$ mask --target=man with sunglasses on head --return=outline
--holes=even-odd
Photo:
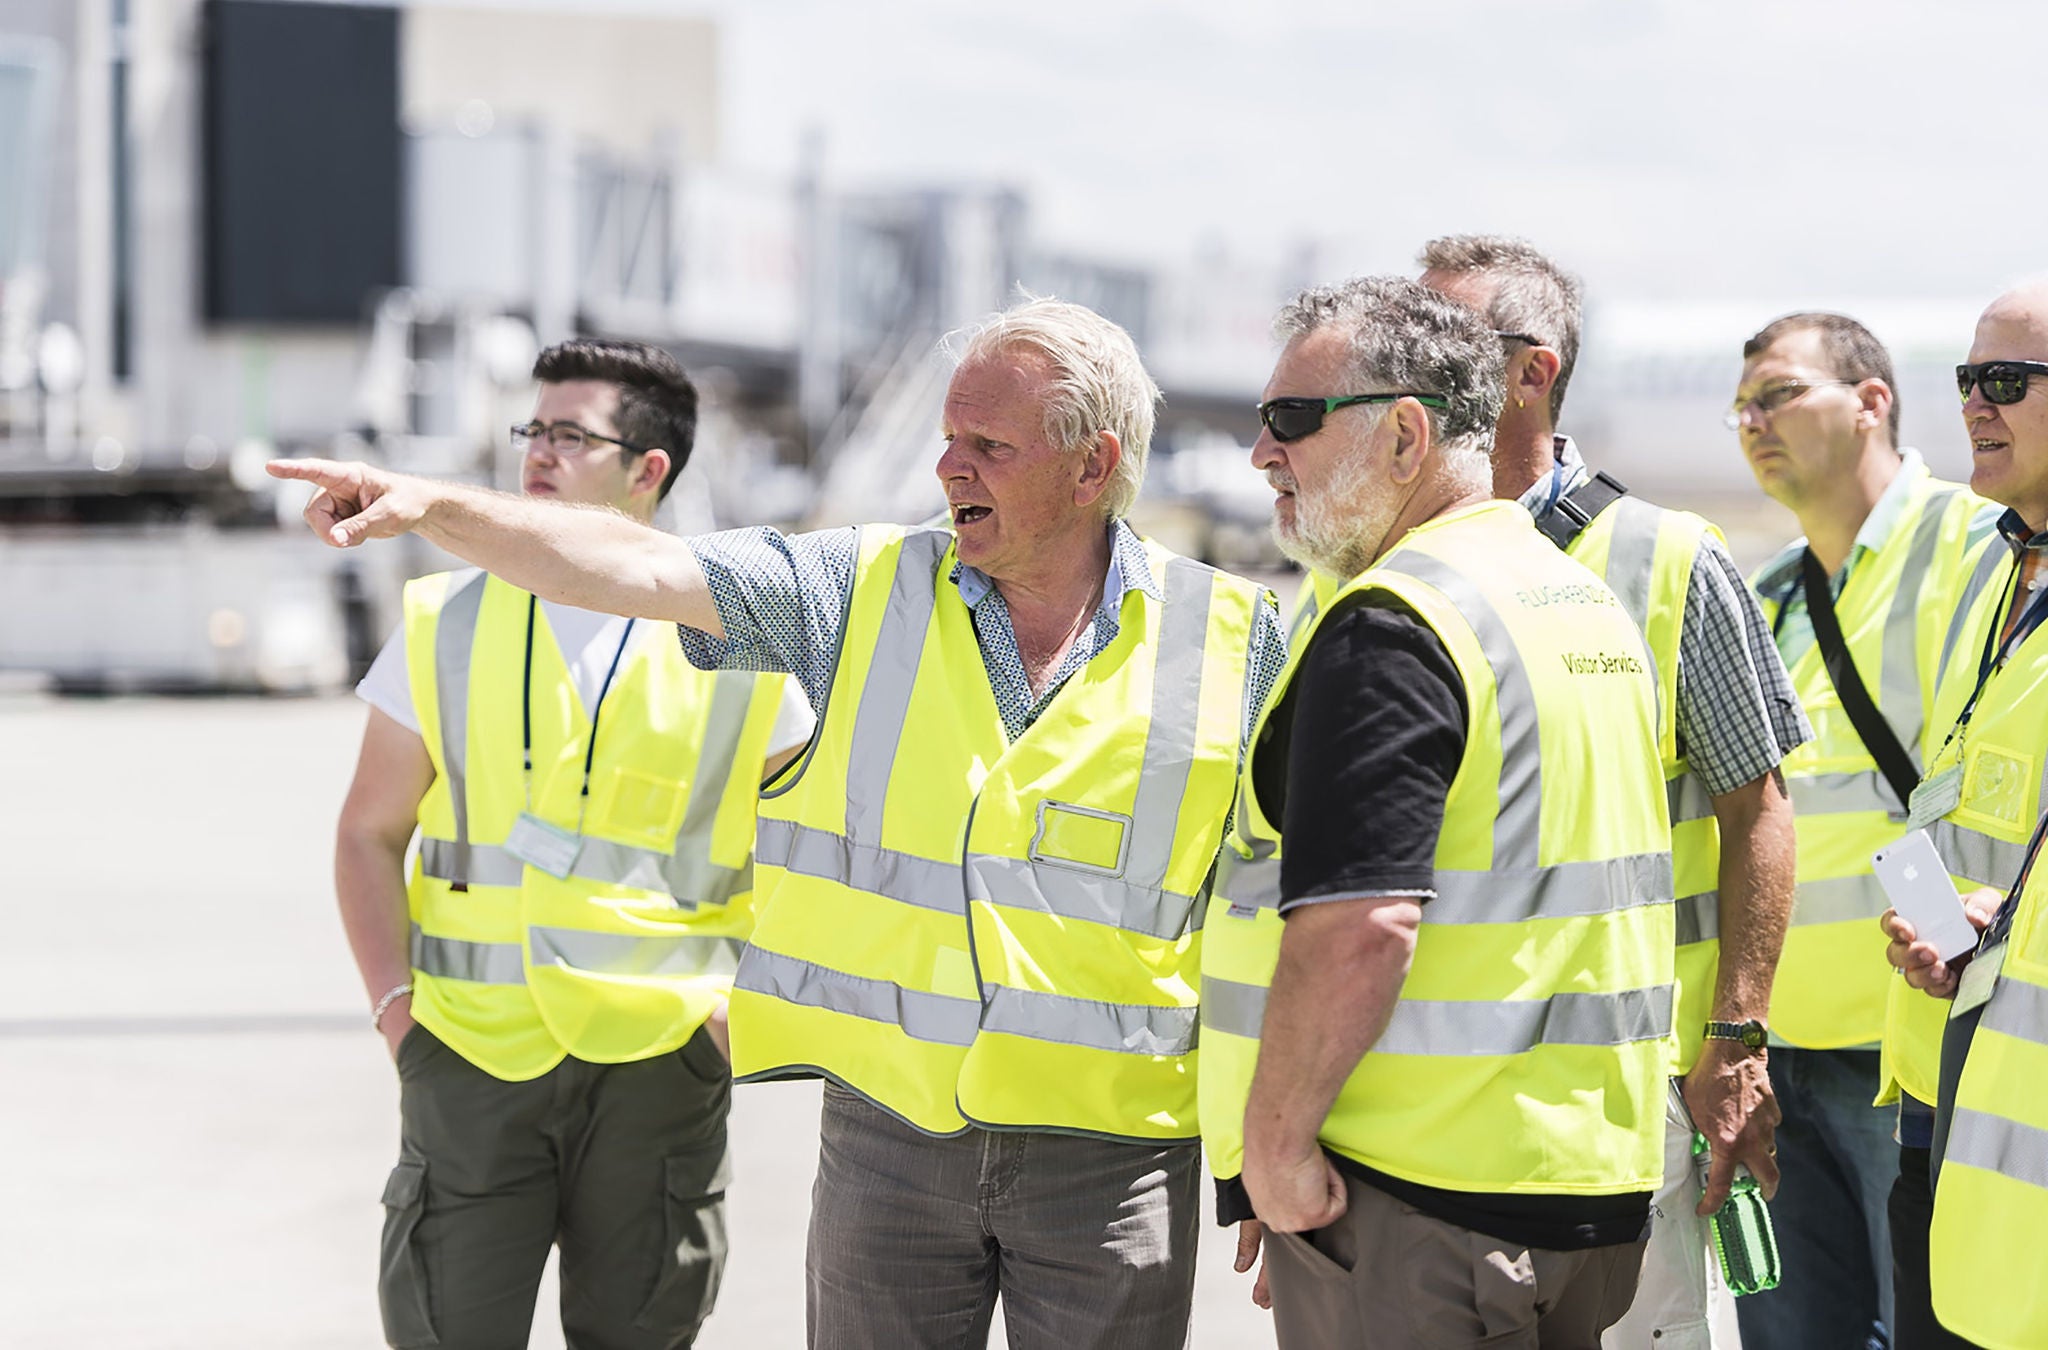
[[[2043,870],[2038,864],[2048,800],[2048,439],[2048,281],[2036,281],[2005,293],[1984,311],[1957,381],[1972,452],[1971,488],[2005,508],[1962,593],[1945,607],[1944,658],[1923,748],[1926,773],[1912,803],[1912,824],[1926,826],[1982,937],[1975,951],[1945,963],[1905,919],[1887,911],[1888,958],[1906,977],[1893,983],[1884,1047],[1889,1062],[1938,1075],[1931,1167],[1935,1203],[1927,1243],[1931,1305],[1947,1339],[1923,1344],[1976,1345],[2011,1350],[2048,1344],[2048,1295],[2042,1284],[2041,1236],[2048,1231],[2048,1111],[2044,1111],[2043,1071],[2048,1068],[2048,930],[2041,922]]]
[[[1784,1118],[1777,1137],[1785,1179],[1772,1210],[1785,1269],[1807,1273],[1738,1304],[1746,1350],[1861,1344],[1881,1322],[1895,1348],[1943,1343],[1927,1302],[1928,1149],[1933,1125],[1933,1066],[1879,1063],[1890,979],[1875,919],[1888,907],[1870,858],[1906,833],[1908,802],[1921,774],[1918,748],[1931,711],[1944,639],[1975,548],[1989,533],[1996,511],[1966,488],[1932,477],[1917,450],[1898,447],[1899,406],[1890,355],[1866,327],[1845,315],[1805,311],[1775,319],[1744,343],[1742,372],[1728,420],[1763,492],[1793,512],[1805,534],[1758,571],[1753,583],[1817,736],[1784,764],[1797,809],[1798,873],[1793,915],[1773,995],[1771,1075]]]
[[[546,1254],[559,1244],[562,1330],[568,1347],[687,1347],[712,1307],[724,1262],[729,1072],[723,1047],[726,997],[753,920],[752,854],[758,784],[809,741],[814,719],[800,689],[780,676],[696,671],[666,627],[542,600],[491,574],[474,570],[425,576],[406,586],[403,621],[358,688],[372,710],[337,835],[336,878],[344,926],[400,1079],[401,1157],[388,1182],[379,1295],[391,1346],[496,1347],[526,1344]],[[534,419],[511,429],[525,494],[649,523],[692,451],[697,391],[668,353],[636,344],[576,339],[540,353]]]
[[[999,1296],[1014,1344],[1173,1350],[1185,1345],[1195,1271],[1200,1175],[1195,1079],[1201,918],[1199,908],[1223,840],[1248,727],[1285,655],[1271,594],[1141,539],[1124,519],[1140,489],[1159,393],[1125,330],[1083,306],[1031,299],[967,334],[944,400],[935,473],[951,508],[944,527],[879,524],[793,535],[757,528],[677,540],[606,513],[562,510],[343,464],[274,463],[272,472],[321,484],[306,518],[336,545],[410,530],[556,598],[677,622],[689,657],[707,668],[785,670],[803,685],[822,724],[800,764],[762,796],[757,861],[762,914],[735,979],[731,1019],[734,1072],[742,1079],[824,1077],[821,1146],[807,1257],[811,1345],[936,1350],[985,1342]]]
[[[1628,1316],[1605,1335],[1609,1347],[1709,1345],[1715,1304],[1727,1298],[1710,1246],[1707,1218],[1724,1201],[1738,1164],[1751,1169],[1768,1195],[1778,1183],[1772,1138],[1778,1117],[1762,1049],[1772,978],[1787,921],[1794,860],[1792,813],[1778,765],[1811,734],[1761,615],[1715,528],[1697,516],[1652,505],[1586,465],[1574,443],[1555,429],[1578,352],[1582,316],[1580,281],[1523,239],[1467,234],[1433,240],[1421,250],[1422,281],[1478,311],[1495,331],[1507,360],[1507,388],[1493,460],[1493,492],[1528,509],[1540,532],[1606,579],[1643,632],[1655,664],[1659,690],[1659,746],[1670,807],[1676,895],[1677,985],[1673,1077],[1665,1104],[1664,1174],[1641,1285]],[[1694,1165],[1695,1129],[1711,1149],[1704,1183]]]
[[[1204,925],[1201,1115],[1223,1222],[1241,1221],[1239,1269],[1268,1250],[1254,1299],[1270,1298],[1281,1347],[1541,1345],[1590,1350],[1631,1301],[1661,1166],[1673,955],[1669,834],[1656,739],[1656,686],[1643,638],[1606,585],[1537,534],[1526,511],[1493,498],[1489,458],[1502,397],[1500,343],[1471,311],[1408,279],[1366,278],[1300,293],[1275,322],[1285,346],[1269,381],[1253,461],[1276,487],[1274,534],[1288,556],[1342,583],[1320,610],[1265,707],[1240,782],[1235,831]]]

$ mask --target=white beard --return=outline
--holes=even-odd
[[[1368,455],[1361,452],[1344,458],[1329,481],[1312,498],[1303,494],[1289,475],[1268,474],[1269,481],[1294,491],[1294,520],[1290,529],[1276,517],[1273,523],[1273,538],[1283,554],[1303,567],[1346,580],[1363,571],[1377,553],[1399,504],[1374,501],[1370,489],[1374,471]]]

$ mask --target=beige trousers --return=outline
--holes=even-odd
[[[1643,1242],[1570,1252],[1522,1248],[1425,1215],[1364,1182],[1346,1177],[1349,1207],[1337,1224],[1306,1234],[1268,1233],[1268,1273],[1280,1350],[1410,1350],[1493,1347],[1535,1350],[1598,1350],[1601,1331],[1623,1315],[1634,1295],[1645,1246]]]

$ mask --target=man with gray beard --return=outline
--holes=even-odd
[[[1270,1293],[1280,1347],[1518,1345],[1592,1350],[1632,1298],[1663,1154],[1662,1110],[1673,967],[1670,838],[1656,742],[1656,689],[1642,636],[1599,577],[1550,546],[1517,504],[1492,500],[1489,456],[1502,396],[1500,344],[1470,311],[1409,280],[1369,278],[1301,293],[1276,323],[1286,345],[1268,385],[1253,462],[1276,487],[1275,534],[1291,557],[1346,582],[1321,611],[1265,705],[1239,787],[1235,826],[1204,924],[1200,1111],[1222,1222],[1240,1222],[1240,1269],[1268,1235]]]

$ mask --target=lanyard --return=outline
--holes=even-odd
[[[2025,572],[2024,555],[2016,559],[2012,586],[2004,602],[1995,612],[1980,652],[1979,674],[1973,691],[1944,740],[1942,750],[1960,734],[1964,733],[1991,678],[2001,670],[2012,654],[2048,617],[2048,591],[2033,593],[2010,635],[2001,642],[1999,634],[2021,593],[2021,580]]]
[[[1980,938],[1978,951],[1988,950],[2007,940],[2019,906],[2020,898],[2032,869],[2040,854],[2044,840],[2048,835],[2048,810],[2044,812],[2030,839],[2024,861],[1997,913]]]
[[[590,713],[590,730],[585,752],[579,797],[577,831],[580,835],[590,786],[599,718],[604,701],[632,634],[634,620],[629,617]],[[536,623],[537,599],[529,594],[522,686],[522,758],[525,798],[529,812],[532,804],[531,793],[532,762],[531,694],[534,638]]]
[[[1551,485],[1548,498],[1542,511],[1535,514],[1542,515],[1554,509],[1563,494],[1566,466],[1560,458],[1554,465]]]

